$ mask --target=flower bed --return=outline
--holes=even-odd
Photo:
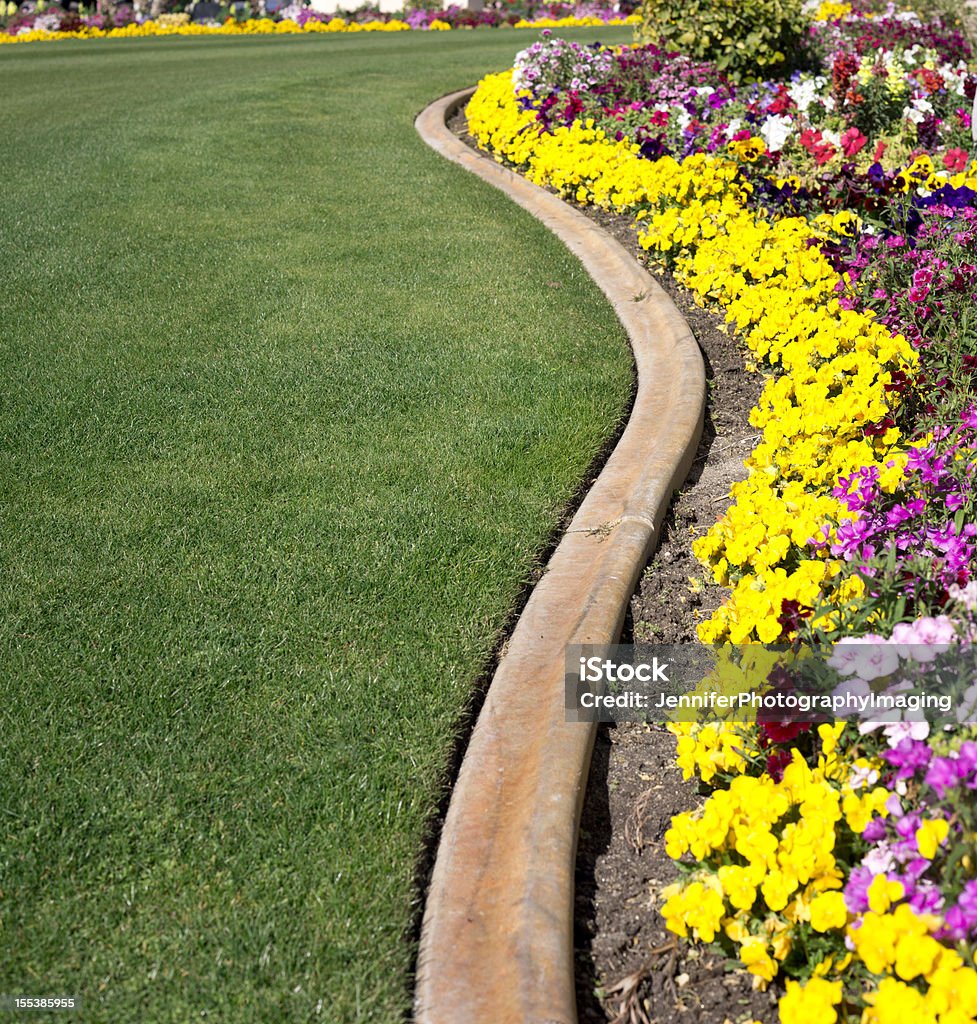
[[[837,644],[831,663],[847,686],[868,694],[921,678],[970,645],[977,621],[975,473],[977,336],[972,310],[977,293],[977,162],[971,162],[971,109],[976,83],[967,41],[940,21],[824,3],[814,15],[808,41],[809,69],[783,81],[740,86],[711,65],[649,47],[616,52],[547,39],[520,53],[513,71],[485,78],[469,106],[469,128],[484,148],[572,200],[633,216],[649,259],[673,273],[701,304],[720,308],[768,379],[750,421],[761,434],[729,511],[695,543],[696,554],[730,592],[727,602],[699,627],[703,642]],[[880,727],[845,720],[676,723],[679,764],[714,790],[702,809],[675,818],[666,845],[689,873],[661,908],[671,929],[733,952],[758,986],[782,979],[781,1020],[800,1021],[977,1020],[977,834],[971,790],[977,789],[977,749],[971,726],[977,690],[962,693],[955,720],[934,729],[925,721],[893,718]],[[760,650],[731,656],[743,675],[790,687]]]
[[[393,16],[370,10],[346,17],[322,14],[296,3],[284,8],[274,17],[237,17],[228,13],[220,22],[192,22],[189,13],[164,14],[156,18],[139,18],[129,5],[120,5],[111,17],[99,14],[84,16],[44,4],[42,0],[34,10],[19,11],[14,4],[5,29],[0,30],[0,44],[75,39],[114,38],[179,35],[235,35],[368,32],[390,32],[416,30],[442,31],[486,27],[521,28],[547,28],[637,24],[637,17],[628,13],[627,5],[604,6],[593,2],[578,5],[559,3],[529,6],[521,11],[510,5],[505,9],[495,8],[475,12],[453,5],[441,10],[413,10]]]

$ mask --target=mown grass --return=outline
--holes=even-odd
[[[622,332],[577,264],[533,221],[422,146],[411,120],[430,99],[506,65],[534,33],[479,32],[331,38],[180,39],[25,46],[0,53],[3,291],[0,319],[0,679],[0,993],[80,994],[87,1006],[76,1020],[118,1022],[400,1020],[409,1005],[413,871],[466,698],[562,507],[623,410],[631,367]],[[623,42],[628,29],[569,32]]]

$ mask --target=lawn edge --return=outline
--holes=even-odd
[[[531,1021],[540,1024],[576,1024],[574,984],[573,887],[577,835],[596,725],[567,721],[564,693],[565,649],[568,644],[611,644],[619,638],[630,596],[655,543],[672,494],[688,474],[701,433],[705,403],[705,374],[701,353],[685,320],[658,284],[616,240],[562,200],[469,148],[445,124],[475,91],[471,87],[440,98],[419,114],[414,124],[423,140],[441,155],[498,188],[554,232],[580,261],[611,303],[630,340],[638,375],[637,395],[626,429],[561,539],[517,623],[491,683],[454,786],[426,896],[416,974],[415,1019],[421,1024]]]

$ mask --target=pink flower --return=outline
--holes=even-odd
[[[913,274],[913,285],[918,287],[930,285],[933,279],[933,274],[931,270],[922,267]]]
[[[848,157],[852,157],[864,148],[868,140],[856,127],[852,126],[842,133],[840,140],[841,147],[844,153]]]
[[[842,638],[834,647],[832,654],[827,660],[827,664],[843,676],[854,676],[858,679],[866,682],[885,677],[896,671],[899,666],[899,657],[896,648],[889,645],[885,639],[875,634],[868,634],[857,638]]]
[[[935,660],[939,654],[946,652],[951,644],[957,640],[957,633],[953,621],[944,614],[937,617],[923,617],[908,623],[899,623],[895,625],[892,632],[891,641],[898,649],[900,656],[910,659],[918,663],[929,663]]]

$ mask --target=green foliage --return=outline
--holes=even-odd
[[[642,23],[635,32],[639,41],[677,50],[695,59],[712,61],[736,81],[773,77],[786,66],[796,66],[801,60],[805,20],[801,11],[801,0],[645,0],[641,7]]]

